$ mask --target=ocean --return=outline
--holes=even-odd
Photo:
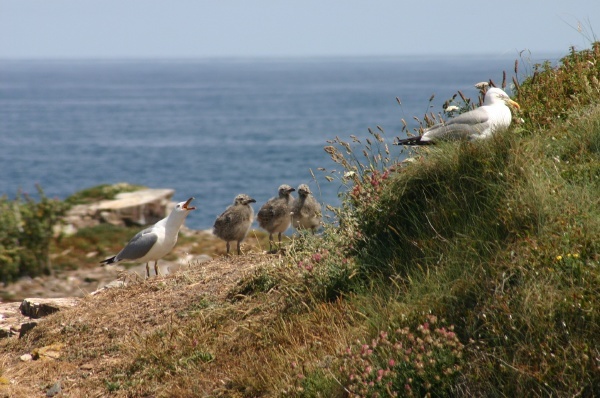
[[[368,128],[382,127],[389,145],[402,131],[402,118],[414,128],[413,116],[421,118],[427,112],[440,113],[442,103],[459,90],[474,99],[477,94],[474,83],[491,79],[500,85],[503,70],[512,78],[516,55],[499,56],[442,56],[346,58],[158,60],[0,60],[0,193],[13,197],[19,191],[36,194],[35,184],[40,184],[47,196],[63,199],[80,190],[97,185],[124,182],[156,188],[175,189],[174,201],[182,201],[193,195],[198,209],[187,218],[186,225],[194,229],[208,229],[238,193],[246,193],[257,200],[256,209],[276,193],[278,186],[284,183],[295,186],[306,182],[322,204],[340,205],[339,194],[345,189],[338,179],[328,182],[320,169],[339,170],[323,149],[336,136],[348,141],[350,136],[369,137]],[[392,155],[401,159],[404,155],[397,146]]]

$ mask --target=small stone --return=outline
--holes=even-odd
[[[89,371],[93,370],[94,366],[92,364],[88,363],[86,364],[84,364],[80,366],[80,369],[83,370]]]
[[[86,253],[86,258],[90,258],[98,256],[99,252],[97,251],[94,251]]]
[[[24,362],[25,362],[29,361],[33,359],[33,356],[30,354],[23,354],[25,355],[20,356],[20,360]]]
[[[62,382],[58,381],[46,392],[46,396],[49,397],[53,397],[60,393],[62,389],[61,383]]]
[[[38,318],[43,317],[63,309],[71,308],[77,305],[80,299],[76,298],[54,298],[50,299],[46,298],[27,298],[21,303],[20,308],[21,313],[32,318]]]
[[[32,353],[33,359],[50,360],[54,360],[60,358],[60,352],[65,344],[60,343],[56,343],[38,349],[34,349]]]
[[[33,322],[29,322],[21,324],[18,332],[19,334],[19,338],[21,338],[28,332],[37,326],[38,323],[34,321]]]

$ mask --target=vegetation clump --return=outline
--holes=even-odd
[[[534,75],[513,86],[523,110],[515,119],[525,119],[505,133],[485,142],[464,142],[438,145],[434,148],[410,152],[411,162],[391,162],[387,148],[374,153],[370,140],[360,160],[348,144],[339,140],[326,150],[345,168],[341,179],[351,185],[339,212],[340,232],[346,234],[347,250],[355,257],[360,275],[353,279],[364,287],[361,294],[380,295],[389,299],[387,306],[400,310],[387,319],[380,319],[367,299],[354,297],[373,311],[366,316],[377,320],[380,331],[396,323],[415,328],[427,313],[450,321],[463,347],[460,376],[444,394],[467,395],[598,395],[600,382],[599,320],[600,244],[599,182],[600,99],[600,43],[594,43],[591,50],[573,51],[556,66],[536,65]],[[409,371],[385,385],[392,385],[408,375]],[[368,388],[357,396],[371,396],[373,390]],[[378,132],[374,142],[384,143]],[[391,390],[405,396],[407,391]],[[383,354],[377,361],[385,363]],[[418,395],[429,393],[421,389]]]
[[[46,197],[41,187],[37,186],[39,200],[29,195],[20,193],[12,200],[4,196],[0,197],[0,281],[8,283],[22,276],[34,276],[51,272],[51,265],[49,253],[53,234],[53,228],[67,208],[64,202]]]
[[[79,191],[65,199],[65,202],[70,205],[87,204],[102,200],[107,200],[114,199],[118,193],[133,192],[145,188],[144,186],[128,184],[129,183],[119,183],[117,184],[103,184]]]

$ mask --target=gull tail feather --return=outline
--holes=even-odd
[[[434,142],[430,141],[423,141],[421,140],[422,136],[414,136],[416,137],[411,137],[404,139],[399,139],[393,144],[396,145],[419,146],[426,145],[434,145]]]
[[[112,264],[117,262],[120,261],[116,259],[116,255],[114,256],[113,256],[100,262],[101,265],[102,263],[102,266],[108,264]]]

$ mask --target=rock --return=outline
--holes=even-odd
[[[212,260],[213,258],[210,256],[205,254],[201,254],[189,260],[191,261],[188,262],[195,264],[201,264]]]
[[[99,252],[97,251],[94,251],[86,253],[86,258],[90,258],[98,256]]]
[[[123,287],[124,287],[128,284],[125,281],[121,280],[113,280],[115,281],[110,282],[91,293],[91,295],[96,295],[108,289]]]
[[[31,354],[25,354],[20,356],[20,360],[24,362],[31,361],[33,358]]]
[[[62,347],[63,349],[64,344],[60,343],[55,343],[48,346],[46,346],[36,349],[31,353],[34,360],[54,360],[60,358]]]
[[[80,369],[83,370],[90,371],[94,369],[94,366],[92,364],[88,363],[80,366]]]
[[[114,226],[118,226],[122,227],[126,225],[125,224],[124,220],[117,214],[109,211],[101,211],[99,215],[102,222],[110,224]]]
[[[19,336],[19,338],[21,338],[28,332],[37,326],[38,322],[32,321],[34,322],[29,322],[23,323],[21,324],[18,332]]]
[[[56,298],[52,299],[38,298],[27,298],[21,303],[20,308],[21,313],[32,318],[40,318],[58,311],[62,309],[71,308],[77,305],[80,299],[76,298]]]
[[[20,333],[21,324],[28,321],[28,318],[22,315],[19,310],[20,304],[18,303],[2,303],[0,306],[0,338],[12,337]]]
[[[61,392],[62,388],[61,383],[62,382],[58,381],[49,389],[48,389],[46,393],[46,397],[53,397]]]
[[[173,189],[145,189],[136,191],[117,194],[114,200],[106,200],[90,205],[90,210],[94,215],[103,217],[109,223],[122,222],[126,224],[147,225],[155,223],[166,216],[168,206],[174,193]]]
[[[63,309],[71,308],[79,303],[80,298],[59,298],[57,299],[29,298],[20,303],[15,302],[11,303],[0,303],[0,338],[16,336],[23,337],[27,332],[36,327],[39,321],[32,320],[32,317],[36,319],[50,314]]]
[[[133,192],[124,192],[116,195],[115,199],[105,200],[89,204],[74,205],[63,218],[61,224],[55,228],[55,235],[61,234],[71,235],[81,228],[92,227],[103,223],[107,223],[118,226],[123,226],[132,224],[141,226],[152,224],[165,217],[171,209],[171,199],[175,191],[171,189],[143,189]]]

